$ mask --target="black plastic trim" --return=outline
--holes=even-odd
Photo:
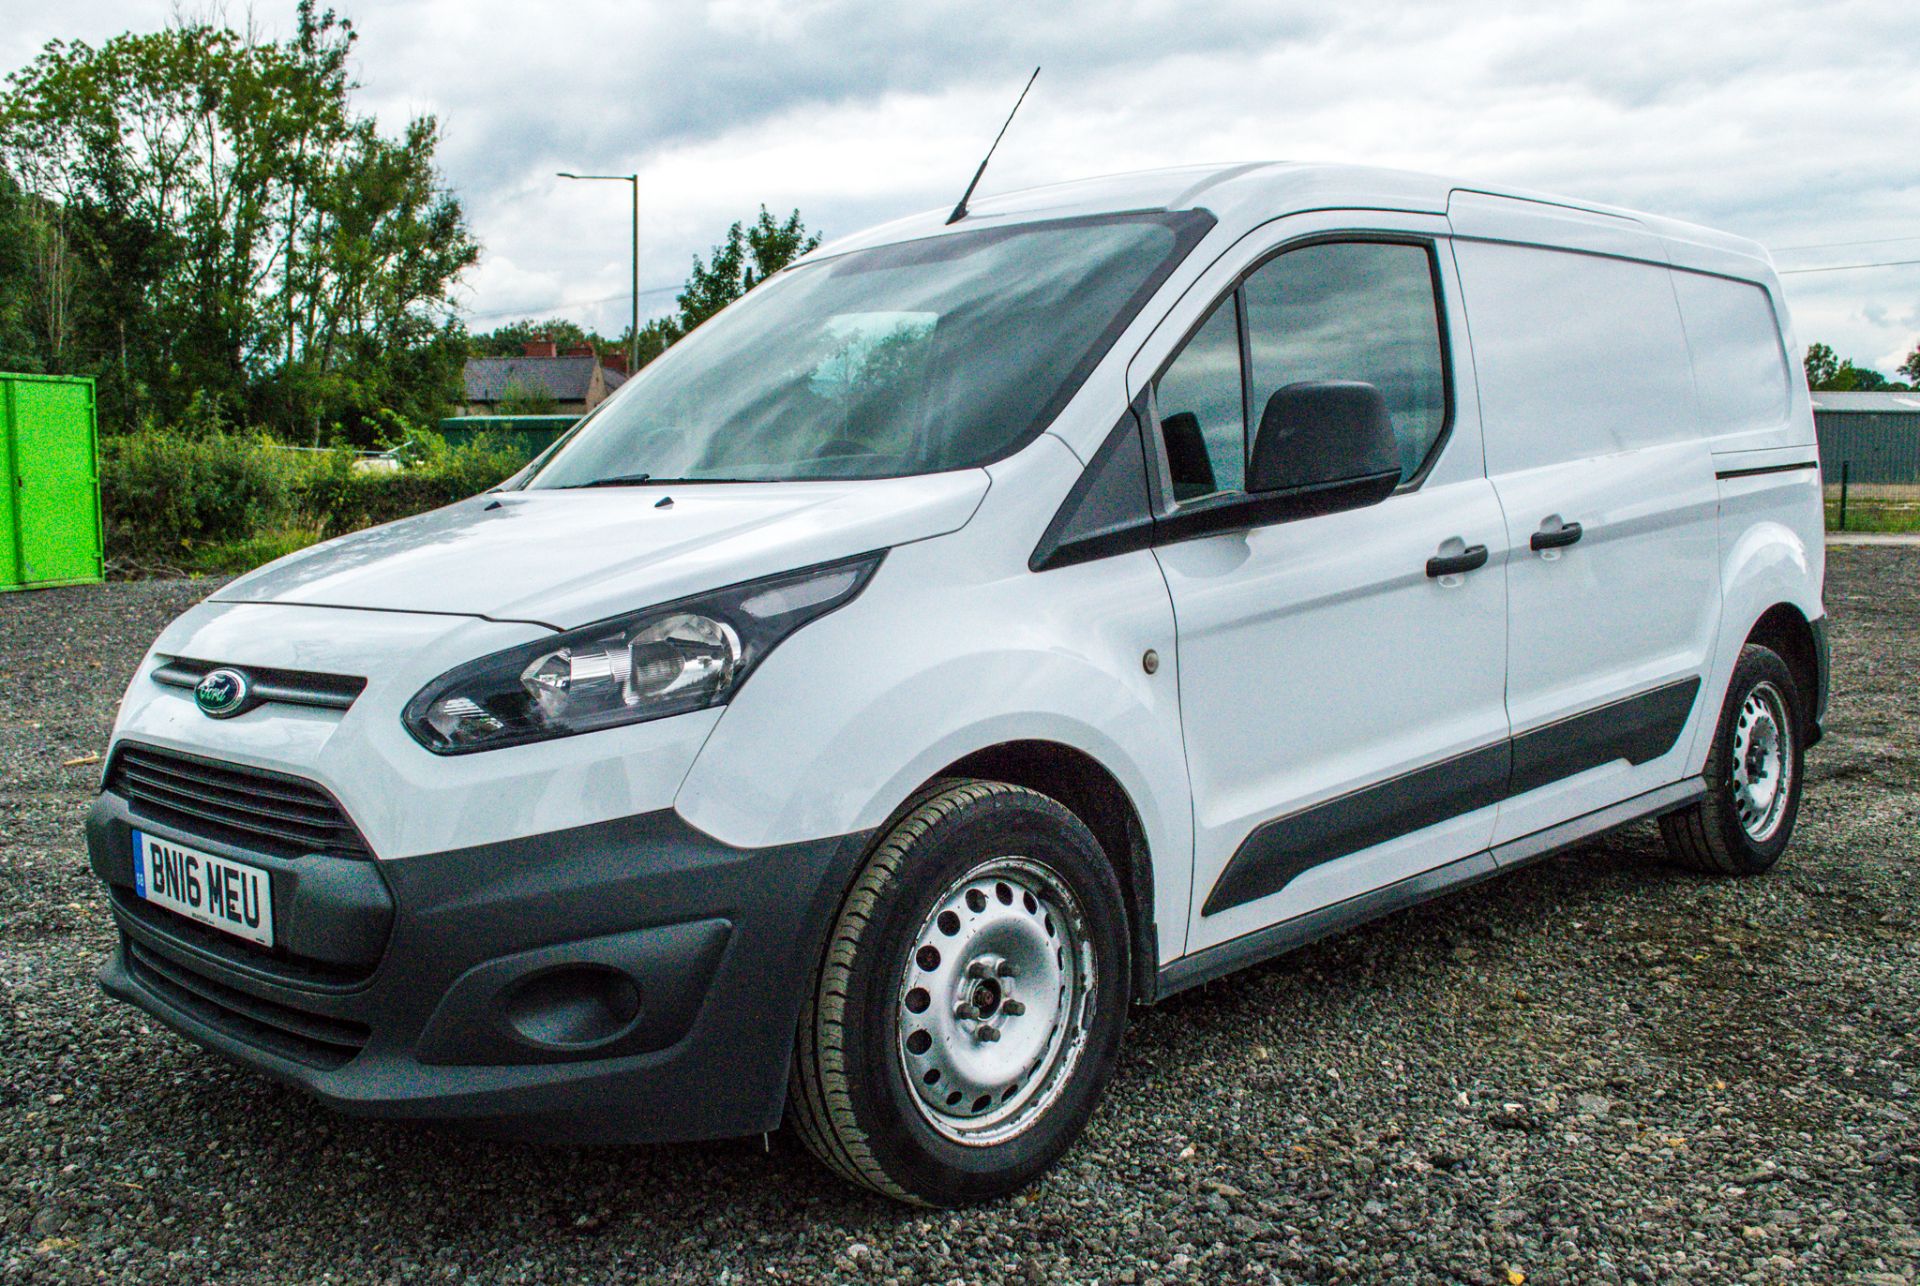
[[[263,704],[289,704],[344,710],[350,708],[368,682],[364,677],[225,664],[171,656],[151,672],[152,681],[163,685],[192,690],[210,672],[217,669],[231,669],[245,674],[252,682],[248,700],[242,708],[224,716],[231,717]]]
[[[1145,393],[1122,417],[1075,484],[1029,558],[1029,569],[1039,572],[1219,533],[1284,523],[1379,503],[1399,489],[1399,471],[1259,493],[1231,492],[1191,501],[1156,516],[1150,464],[1144,443]]]
[[[1620,758],[1636,766],[1668,753],[1684,728],[1702,684],[1696,675],[1514,736],[1512,743],[1512,778],[1506,794],[1518,795]]]
[[[1144,549],[1153,544],[1154,522],[1141,427],[1146,399],[1144,393],[1120,417],[1111,433],[1082,473],[1028,559],[1030,570],[1037,572]]]
[[[1501,742],[1348,794],[1258,826],[1237,849],[1208,896],[1201,915],[1207,916],[1275,893],[1299,875],[1326,862],[1495,803],[1503,797],[1510,772],[1509,744]]]
[[[1555,853],[1617,827],[1673,811],[1703,798],[1706,792],[1699,778],[1690,778],[1522,838],[1313,911],[1168,963],[1158,971],[1154,1002],[1359,925],[1436,898]]]
[[[1457,554],[1432,556],[1425,563],[1425,573],[1428,578],[1435,579],[1451,575],[1459,575],[1484,567],[1489,559],[1488,547],[1482,543],[1467,547]]]
[[[1670,751],[1683,731],[1701,684],[1692,676],[1349,793],[1257,826],[1232,854],[1202,907],[1203,918],[1276,893],[1298,876],[1318,866],[1621,758],[1637,766]]]
[[[112,749],[103,778],[103,789],[119,793],[141,819],[180,831],[183,838],[196,835],[249,849],[262,849],[288,859],[309,853],[331,853],[363,860],[372,856],[371,849],[339,801],[326,788],[309,779],[134,741],[122,741]]]
[[[395,904],[382,874],[385,864],[362,858],[316,854],[290,856],[135,811],[122,796],[108,790],[97,798],[86,819],[86,833],[92,869],[111,890],[113,911],[122,929],[176,956],[275,985],[304,990],[342,990],[363,984],[378,964],[391,932]],[[215,930],[135,896],[131,834],[134,829],[252,865],[267,871],[277,943],[270,949]]]
[[[1383,502],[1399,488],[1399,470],[1390,472],[1263,493],[1233,493],[1189,502],[1155,520],[1154,544],[1167,544],[1228,531],[1243,530],[1311,518]]]
[[[866,832],[764,848],[737,848],[705,835],[668,810],[471,848],[358,865],[379,871],[393,898],[392,933],[371,976],[353,989],[315,990],[155,936],[144,925],[122,922],[125,938],[100,975],[103,988],[209,1048],[309,1091],[327,1105],[352,1114],[453,1121],[492,1134],[570,1142],[647,1142],[737,1136],[772,1130],[781,1119],[795,1024],[831,921],[872,836]],[[632,978],[640,1007],[631,1024],[583,1042],[538,1039],[507,1016],[530,982],[568,969],[615,970]],[[112,885],[130,881],[116,862],[127,819],[105,795],[88,827],[96,868]]]
[[[1810,747],[1823,738],[1824,722],[1829,702],[1831,678],[1831,647],[1827,616],[1823,614],[1811,620],[1809,626],[1814,643],[1816,678],[1815,689],[1810,702],[1809,726],[1806,744]]]
[[[1789,463],[1734,469],[1716,472],[1715,476],[1717,480],[1724,480],[1819,468],[1817,459]]]

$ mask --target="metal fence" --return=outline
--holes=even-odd
[[[1920,413],[1815,412],[1815,419],[1823,474],[1827,483],[1839,483],[1844,462],[1852,484],[1920,484]]]

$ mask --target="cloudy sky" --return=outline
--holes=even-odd
[[[554,0],[332,0],[358,27],[361,101],[393,129],[411,114],[434,113],[444,126],[443,167],[486,251],[465,287],[472,326],[538,313],[572,315],[614,332],[625,321],[628,204],[623,187],[559,181],[557,169],[639,172],[642,183],[642,282],[648,311],[667,309],[691,257],[763,202],[833,234],[954,200],[1032,66],[1046,69],[982,186],[987,191],[1168,163],[1314,158],[1398,166],[1574,194],[1713,224],[1769,244],[1783,269],[1920,259],[1920,8],[1910,0],[1804,3],[1757,0],[1565,0],[1558,4],[1420,4],[1408,0],[1057,4],[915,0]],[[1799,334],[1889,371],[1920,338],[1920,264],[1785,276]],[[166,0],[0,0],[0,67],[18,68],[52,37],[92,40],[164,24],[177,7]],[[270,33],[290,30],[293,0],[254,0],[252,19]],[[244,22],[247,7],[183,6]]]

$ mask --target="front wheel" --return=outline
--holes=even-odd
[[[1803,774],[1803,702],[1790,670],[1780,656],[1764,646],[1747,644],[1738,659],[1705,766],[1706,799],[1660,820],[1670,857],[1683,866],[1713,874],[1750,875],[1767,871],[1786,849],[1798,814]]]
[[[1081,1131],[1104,1089],[1117,1059],[1129,996],[1128,937],[1121,887],[1098,842],[1075,815],[1047,796],[1002,782],[966,781],[946,785],[914,806],[882,840],[847,896],[800,1024],[789,1106],[801,1137],[815,1154],[846,1178],[903,1201],[947,1207],[1000,1196],[1019,1188],[1051,1165]]]

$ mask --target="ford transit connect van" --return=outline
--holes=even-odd
[[[1085,1124],[1113,1070],[1129,1009],[1638,819],[1658,818],[1674,859],[1712,874],[1763,873],[1787,846],[1827,693],[1820,474],[1809,404],[1775,274],[1757,245],[1658,217],[1369,169],[1275,163],[1118,176],[979,201],[965,218],[912,217],[816,250],[673,347],[526,470],[488,495],[299,552],[228,584],[164,631],[127,690],[87,836],[120,936],[103,985],[193,1039],[357,1113],[441,1119],[533,1138],[650,1141],[768,1132],[785,1120],[837,1172],[899,1199],[948,1205],[1009,1192],[1051,1164]]]

